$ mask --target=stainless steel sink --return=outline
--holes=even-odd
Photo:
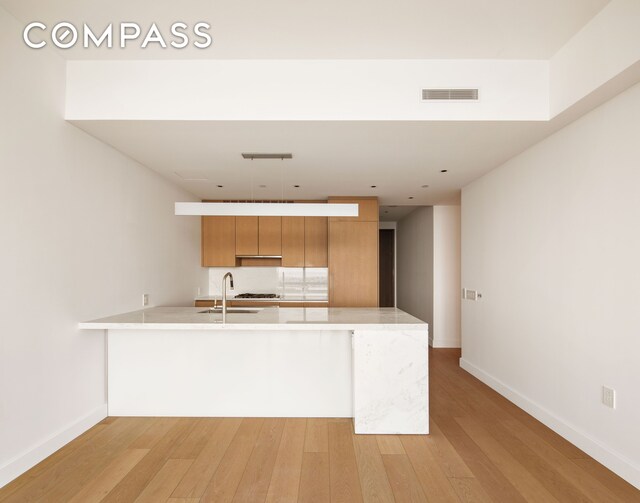
[[[232,308],[227,308],[227,314],[237,313],[240,314],[247,314],[258,313],[261,309],[254,309]],[[197,312],[203,314],[222,314],[222,308],[217,307],[215,308],[209,308],[205,310]]]

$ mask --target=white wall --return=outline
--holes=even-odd
[[[428,323],[430,342],[434,334],[433,315],[433,223],[434,212],[432,207],[421,207],[412,212],[397,223],[396,240],[397,262],[397,275],[396,279],[397,287],[397,307]]]
[[[206,270],[199,267],[199,219],[173,217],[173,201],[194,199],[160,177],[64,121],[65,62],[49,50],[33,51],[22,46],[21,25],[0,8],[0,161],[0,215],[2,234],[0,257],[0,487],[106,415],[104,335],[76,329],[78,321],[141,308],[141,294],[149,292],[152,304],[190,304],[199,286],[206,288]]]
[[[437,347],[461,347],[461,328],[460,321],[461,317],[460,238],[460,227],[461,211],[460,206],[435,206],[433,210],[434,234],[433,245],[434,274],[433,311],[434,325],[432,346]]]
[[[461,301],[460,278],[460,206],[436,206],[418,208],[397,223],[396,245],[397,249],[397,307],[421,319],[429,324],[429,340],[432,347],[460,347],[460,305]]]
[[[482,292],[481,302],[464,301],[462,313],[463,342],[462,365],[635,485],[640,488],[640,359],[640,312],[637,291],[640,280],[640,142],[640,85],[636,85],[463,189],[462,216],[462,285]],[[618,401],[615,411],[601,404],[601,385],[615,387]]]
[[[550,60],[550,116],[553,117],[566,109],[640,61],[640,31],[637,26],[640,15],[640,2],[636,0],[612,0],[588,23],[569,40]]]

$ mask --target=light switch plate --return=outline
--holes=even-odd
[[[143,294],[142,299],[142,303],[143,307],[145,307],[149,305],[149,294]]]

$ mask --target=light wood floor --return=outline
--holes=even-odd
[[[431,355],[431,436],[354,436],[351,420],[336,419],[184,418],[108,418],[1,490],[1,502],[49,501],[54,502],[255,502],[455,502],[640,502],[640,492],[458,367],[459,350],[432,350]]]

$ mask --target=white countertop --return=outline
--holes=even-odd
[[[200,330],[336,330],[373,329],[378,330],[427,329],[426,323],[396,308],[291,308],[281,309],[276,307],[256,308],[257,313],[240,313],[228,312],[226,324],[222,324],[222,316],[218,313],[214,314],[202,313],[203,308],[187,307],[156,307],[108,317],[78,324],[80,329],[108,329],[173,330],[177,329]]]

